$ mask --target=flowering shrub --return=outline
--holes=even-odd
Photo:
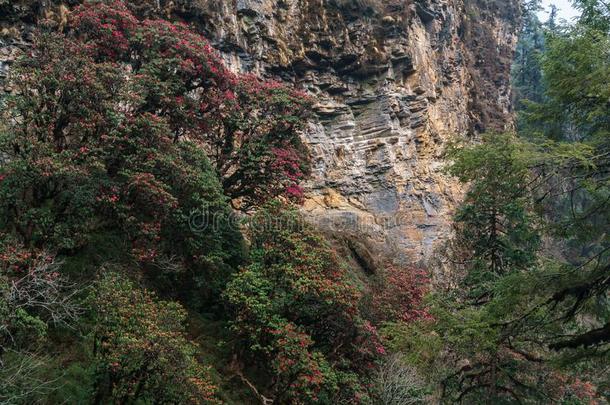
[[[31,54],[12,71],[18,95],[8,100],[4,118],[10,127],[0,146],[11,162],[0,169],[0,208],[4,214],[0,220],[1,229],[14,229],[26,245],[51,245],[60,249],[76,251],[87,243],[88,235],[112,219],[125,231],[138,261],[152,263],[163,255],[164,249],[179,242],[164,240],[163,234],[185,239],[173,229],[187,229],[188,211],[205,205],[221,210],[223,196],[207,187],[216,179],[208,174],[202,177],[190,165],[214,171],[225,194],[245,209],[280,194],[298,202],[303,196],[299,182],[307,173],[307,155],[297,133],[310,102],[304,95],[275,82],[262,80],[252,75],[237,75],[230,72],[206,40],[185,25],[158,20],[138,21],[120,1],[80,5],[74,12],[71,22],[74,35],[38,34]],[[188,236],[183,266],[195,264],[208,268],[219,267],[223,259],[222,238],[209,237],[212,249]],[[193,147],[206,151],[204,155],[193,152]],[[177,186],[188,187],[189,193]]]
[[[308,173],[307,153],[298,135],[304,124],[304,115],[312,103],[305,94],[288,88],[278,82],[262,80],[252,74],[240,75],[234,74],[225,67],[220,57],[206,40],[183,24],[157,20],[137,21],[119,0],[105,4],[85,4],[76,10],[72,26],[95,59],[100,62],[111,61],[129,66],[135,93],[141,97],[129,105],[138,113],[151,113],[164,118],[170,127],[172,138],[196,140],[206,149],[220,177],[226,194],[234,199],[239,199],[242,207],[247,208],[282,194],[291,199],[300,200],[302,192],[297,183]]]
[[[9,98],[2,112],[7,127],[0,137],[0,153],[8,159],[0,168],[0,230],[14,235],[26,248],[46,248],[72,255],[88,245],[91,235],[119,231],[137,261],[145,265],[152,274],[166,272],[170,258],[173,282],[183,282],[193,286],[193,279],[206,288],[220,288],[230,270],[229,263],[241,256],[239,232],[224,222],[204,233],[194,233],[188,225],[191,212],[204,206],[218,217],[229,217],[229,207],[216,174],[200,144],[188,139],[175,142],[170,116],[141,110],[144,96],[136,91],[138,84],[122,63],[105,53],[103,59],[91,51],[96,43],[82,43],[64,35],[40,33],[36,39],[31,55],[25,58],[11,71],[18,94]],[[89,27],[97,21],[117,21],[120,17],[108,17],[110,8],[105,6],[95,10],[83,8],[88,12],[75,19]],[[138,28],[134,24],[116,23],[123,27]],[[92,19],[99,10],[100,18]]]
[[[137,19],[133,16],[122,2],[118,1],[114,1],[108,4],[101,2],[90,4],[81,8],[80,12],[74,14],[72,22],[73,27],[78,27],[78,32],[82,35],[90,36],[94,38],[93,43],[88,48],[93,56],[100,59],[114,60],[128,58],[130,49],[130,37],[134,35],[138,23]]]
[[[371,306],[375,319],[379,322],[394,321],[410,322],[419,319],[426,319],[430,317],[423,305],[423,299],[428,289],[429,280],[425,271],[418,268],[405,268],[389,266],[379,273],[379,279],[373,289]]]
[[[303,115],[310,105],[310,100],[303,93],[289,89],[276,82],[270,81],[263,81],[252,75],[244,75],[238,79],[229,108],[230,113],[224,121],[221,129],[217,126],[210,131],[210,141],[217,168],[222,178],[223,187],[229,195],[245,200],[246,205],[263,202],[271,197],[281,195],[295,201],[302,200],[302,190],[298,183],[309,173],[307,153],[297,134],[304,124]]]
[[[12,242],[0,245],[0,270],[17,274],[29,269],[35,253],[47,249],[67,260],[60,272],[85,279],[99,261],[118,260],[128,264],[151,284],[200,308],[205,303],[216,304],[234,269],[243,263],[241,233],[230,225],[230,202],[246,210],[281,195],[286,200],[301,201],[303,192],[299,183],[308,173],[308,154],[298,135],[311,102],[304,94],[276,82],[230,72],[207,41],[187,26],[154,19],[138,20],[121,1],[87,3],[74,9],[66,33],[36,32],[31,51],[11,68],[11,80],[16,92],[3,100],[0,139],[0,236]],[[270,272],[248,267],[255,282],[269,282],[287,272],[278,289],[296,300],[284,309],[281,296],[268,295],[270,309],[243,323],[242,341],[260,345],[251,354],[263,358],[278,388],[277,399],[310,404],[340,392],[350,397],[367,396],[360,384],[380,352],[358,314],[359,292],[349,283],[331,251],[316,236],[301,239],[296,234],[283,236],[287,248]],[[95,324],[96,402],[214,402],[213,388],[194,356],[196,348],[184,338],[181,322],[186,316],[180,305],[157,301],[152,294],[136,289],[122,278],[104,277],[93,299]],[[277,236],[258,236],[254,262],[280,254],[282,245],[265,245]],[[216,220],[214,225],[198,231],[191,228],[192,212],[203,209]],[[247,316],[248,289],[235,298],[235,313]],[[235,288],[249,276],[246,271],[233,280]],[[245,332],[254,322],[264,326],[260,331]],[[114,245],[99,253],[96,241]],[[4,290],[7,278],[0,272]],[[235,289],[226,295],[242,293]],[[36,327],[47,328],[42,321]]]
[[[277,348],[277,352],[271,364],[273,372],[277,377],[277,386],[285,388],[285,392],[280,393],[280,398],[285,398],[295,404],[306,404],[318,402],[321,389],[326,382],[325,380],[332,371],[321,353],[311,351],[312,340],[306,333],[300,332],[294,324],[286,323],[281,328],[270,331],[274,338],[274,344]]]
[[[115,275],[106,275],[98,284],[91,300],[92,307],[95,308],[94,319],[95,328],[94,333],[96,378],[95,393],[96,400],[102,403],[109,402],[125,403],[136,400],[146,402],[205,404],[215,404],[220,403],[216,397],[216,388],[211,382],[206,368],[195,358],[196,346],[185,338],[183,325],[186,318],[186,311],[177,303],[160,301],[150,292],[138,289],[132,282]]]
[[[374,327],[362,319],[358,307],[362,293],[347,279],[347,270],[324,240],[306,227],[302,228],[295,212],[287,211],[277,202],[256,214],[260,217],[255,223],[264,223],[265,218],[274,220],[271,226],[252,227],[249,234],[253,245],[252,263],[235,275],[225,291],[226,300],[234,315],[232,327],[240,341],[245,343],[245,358],[264,365],[263,369],[271,372],[269,388],[280,403],[324,403],[341,397],[357,403],[367,398],[367,379],[374,370],[376,360],[385,353]]]

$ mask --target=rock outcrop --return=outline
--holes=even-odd
[[[222,53],[232,68],[277,78],[303,88],[316,97],[315,114],[304,136],[311,148],[313,159],[313,178],[307,185],[308,197],[302,211],[322,228],[346,238],[375,258],[390,252],[416,262],[429,260],[436,245],[450,232],[450,216],[462,193],[456,182],[443,174],[443,152],[448,142],[455,138],[472,136],[486,130],[503,130],[511,125],[510,68],[519,18],[518,0],[141,0],[129,2],[141,15],[156,14],[184,20],[197,26]],[[28,25],[43,17],[62,18],[62,6],[70,6],[69,2],[21,1],[4,3],[0,0],[0,10],[4,17],[0,47],[0,76],[4,75],[17,52],[28,40]]]

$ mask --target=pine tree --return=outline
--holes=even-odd
[[[544,32],[543,25],[536,14],[541,10],[540,0],[530,0],[524,4],[523,11],[521,31],[519,35],[519,39],[515,53],[512,70],[513,98],[516,110],[519,111],[523,109],[523,100],[528,100],[534,102],[541,102],[543,94],[543,88],[541,70],[539,59],[544,49]]]

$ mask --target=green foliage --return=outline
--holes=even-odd
[[[542,225],[548,217],[540,215],[538,202],[547,197],[540,188],[547,185],[549,173],[543,174],[548,167],[581,164],[588,161],[590,149],[549,143],[533,144],[521,140],[512,135],[485,135],[481,144],[470,146],[454,146],[451,151],[453,162],[448,171],[469,186],[468,190],[455,216],[455,233],[449,256],[453,274],[450,285],[458,286],[446,291],[438,291],[430,297],[430,320],[413,325],[389,324],[382,331],[388,347],[401,352],[404,363],[417,367],[431,386],[440,386],[443,400],[450,402],[484,403],[490,401],[497,403],[530,403],[572,401],[571,391],[583,383],[575,376],[595,378],[591,373],[576,374],[576,369],[556,368],[552,343],[556,336],[574,329],[556,316],[565,308],[554,301],[554,277],[563,273],[565,267],[558,258],[544,257],[541,243],[542,237],[554,228]],[[597,394],[594,385],[589,385],[580,398],[596,398]]]
[[[449,172],[459,178],[461,182],[470,184],[469,189],[455,217],[457,238],[465,255],[459,256],[467,272],[464,282],[469,291],[469,298],[478,301],[485,301],[491,293],[494,285],[500,278],[512,272],[526,270],[534,264],[540,243],[540,235],[535,228],[535,218],[531,215],[529,196],[530,173],[527,166],[527,146],[508,135],[487,135],[481,145],[468,148],[454,148],[451,154],[454,160]]]
[[[196,359],[197,347],[184,336],[185,310],[175,302],[160,301],[149,291],[139,289],[131,282],[119,276],[110,274],[103,277],[97,285],[91,298],[95,365],[96,370],[95,399],[96,403],[122,403],[134,401],[172,403],[187,403],[206,404],[217,403],[215,388],[210,381],[207,369]]]
[[[590,359],[607,358],[607,349],[610,339],[608,294],[610,267],[607,254],[610,243],[607,231],[610,225],[610,186],[608,182],[610,118],[608,111],[610,64],[610,11],[606,3],[598,0],[579,0],[574,3],[583,13],[575,25],[550,34],[547,39],[547,50],[542,59],[542,67],[547,86],[545,102],[530,106],[527,117],[534,135],[542,135],[560,140],[562,147],[550,149],[546,160],[540,170],[551,174],[538,192],[546,217],[550,222],[551,236],[563,242],[562,264],[548,268],[541,275],[539,294],[547,297],[547,304],[556,316],[556,329],[550,335],[551,346],[570,358]],[[561,160],[559,149],[581,151],[574,159]]]
[[[608,32],[610,29],[610,9],[605,1],[599,0],[574,0],[574,5],[581,13],[579,20],[579,24],[601,32]]]
[[[524,112],[525,126],[522,131],[529,136],[542,135],[555,139],[576,140],[596,138],[600,143],[607,139],[609,124],[607,110],[607,100],[610,95],[607,84],[607,78],[610,74],[610,66],[608,62],[610,21],[607,5],[597,0],[579,0],[574,3],[584,13],[575,25],[547,32],[545,50],[541,58],[541,66],[545,87],[545,99],[536,103],[530,103]]]
[[[191,141],[174,142],[168,119],[148,112],[136,113],[125,107],[139,102],[131,81],[125,81],[125,70],[118,64],[105,61],[97,62],[89,54],[89,48],[62,35],[41,34],[35,45],[35,55],[22,60],[13,72],[21,92],[8,101],[4,114],[11,123],[0,138],[0,150],[9,159],[1,168],[0,195],[1,229],[12,234],[28,248],[44,248],[70,255],[85,249],[93,235],[119,231],[135,260],[148,267],[151,275],[174,283],[199,284],[207,294],[220,289],[230,271],[230,266],[240,260],[240,234],[228,225],[230,209],[216,174],[202,149]],[[191,228],[191,216],[197,210],[220,219],[215,225],[201,232]],[[38,105],[45,113],[35,114]]]
[[[477,397],[501,402],[570,401],[597,398],[606,383],[596,369],[609,358],[604,350],[608,341],[607,268],[606,245],[607,213],[606,184],[598,178],[599,160],[595,144],[541,142],[534,144],[509,135],[487,135],[481,145],[453,148],[451,156],[454,160],[448,171],[469,186],[464,201],[456,214],[456,230],[451,257],[457,289],[434,294],[430,311],[435,322],[425,323],[418,329],[398,333],[401,349],[430,353],[425,336],[432,340],[437,335],[444,348],[435,355],[418,355],[408,361],[425,369],[432,384],[439,382],[448,401],[474,401]],[[541,243],[543,236],[548,242],[543,250]],[[389,329],[390,336],[397,334],[395,329]],[[566,193],[566,185],[573,188]]]
[[[367,377],[377,358],[385,349],[378,343],[375,329],[360,317],[358,305],[361,294],[348,280],[345,267],[324,240],[303,223],[295,211],[287,210],[280,204],[275,203],[256,213],[248,235],[252,243],[251,263],[236,275],[225,290],[225,298],[233,315],[232,328],[243,347],[245,358],[255,363],[271,376],[269,387],[279,402],[298,403],[324,403],[340,398],[363,402],[368,395],[366,388]]]
[[[524,101],[539,102],[542,100],[544,89],[542,79],[542,73],[539,60],[544,50],[544,42],[545,42],[543,25],[538,18],[537,14],[541,7],[540,0],[532,0],[525,2],[523,9],[522,26],[513,62],[511,74],[512,76],[513,98],[515,101],[515,107],[517,111],[522,110]]]

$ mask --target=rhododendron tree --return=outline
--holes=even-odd
[[[105,276],[97,285],[91,300],[94,311],[94,329],[93,334],[96,375],[95,390],[95,403],[128,403],[136,401],[162,403],[214,404],[221,403],[216,397],[216,388],[211,382],[207,368],[196,359],[196,346],[186,339],[184,332],[186,312],[179,304],[158,300],[152,292],[139,289],[129,280],[111,274]]]
[[[36,38],[31,54],[20,61],[11,72],[17,93],[7,99],[3,115],[7,126],[0,138],[0,149],[7,160],[0,169],[3,179],[0,183],[0,229],[15,235],[21,243],[30,248],[47,248],[66,254],[75,254],[89,243],[91,236],[110,231],[120,231],[136,260],[146,266],[151,274],[163,272],[161,263],[172,261],[171,276],[174,282],[184,282],[191,286],[193,279],[208,292],[220,289],[230,269],[229,265],[240,258],[240,234],[222,219],[205,232],[193,232],[189,222],[192,211],[204,208],[217,218],[229,218],[229,208],[216,173],[201,144],[185,138],[176,143],[170,117],[136,108],[144,104],[146,95],[137,92],[138,84],[129,74],[122,62],[112,60],[107,56],[99,60],[91,51],[92,46],[59,34],[40,33]]]
[[[410,322],[419,319],[425,319],[430,317],[423,304],[423,300],[425,295],[428,290],[429,280],[426,272],[422,269],[411,267],[399,267],[391,265],[380,271],[377,282],[373,286],[371,305],[371,309],[377,322],[397,321]]]
[[[86,4],[75,10],[72,27],[97,61],[112,61],[128,67],[135,89],[142,99],[128,106],[135,111],[155,114],[167,120],[174,140],[186,139],[195,140],[206,149],[220,177],[226,194],[239,202],[240,207],[245,209],[281,194],[298,201],[303,193],[298,184],[307,173],[307,152],[299,137],[299,131],[303,129],[304,119],[311,102],[304,93],[291,89],[277,82],[263,80],[251,74],[233,74],[223,63],[221,58],[206,40],[183,24],[151,19],[137,21],[120,0],[107,3]]]
[[[225,292],[227,303],[234,315],[233,328],[239,341],[238,348],[245,360],[264,364],[262,371],[271,372],[269,389],[275,398],[287,403],[314,403],[318,400],[323,403],[339,398],[358,402],[368,397],[367,380],[374,370],[376,361],[385,353],[374,327],[363,319],[358,306],[362,295],[348,278],[347,269],[323,238],[304,225],[296,212],[287,210],[280,203],[273,203],[255,215],[249,234],[253,247],[251,254],[252,263],[240,271],[229,284]]]
[[[99,60],[110,60],[125,59],[130,57],[130,39],[135,33],[138,26],[138,21],[127,8],[123,2],[118,1],[114,1],[109,3],[103,2],[96,2],[81,8],[80,12],[72,14],[72,27],[78,27],[78,33],[83,34],[89,32],[95,33],[95,38],[88,48],[90,54]]]
[[[363,384],[383,350],[375,329],[358,314],[359,292],[352,285],[330,249],[316,236],[283,235],[281,245],[266,245],[277,237],[271,234],[257,235],[252,263],[237,278],[230,275],[243,264],[243,237],[230,221],[230,203],[246,211],[277,197],[298,202],[304,197],[300,182],[308,173],[308,152],[299,138],[311,100],[302,93],[280,83],[230,71],[208,41],[184,24],[135,17],[122,1],[102,1],[75,7],[65,32],[51,32],[44,28],[34,33],[31,49],[9,71],[14,93],[3,98],[0,134],[0,273],[2,291],[14,279],[4,273],[26,271],[37,252],[48,250],[63,260],[49,280],[68,278],[89,281],[93,273],[109,271],[96,263],[119,263],[123,272],[140,276],[148,286],[162,290],[165,298],[179,299],[192,310],[216,309],[229,278],[236,289],[249,274],[261,283],[284,277],[277,289],[296,301],[284,309],[281,296],[268,295],[270,309],[247,321],[265,326],[258,332],[239,331],[240,349],[252,344],[241,357],[263,359],[274,382],[277,401],[309,403],[333,397],[366,398],[367,390]],[[92,297],[95,383],[96,402],[214,402],[214,389],[194,354],[199,350],[185,338],[182,323],[186,315],[180,304],[162,301],[120,277],[103,277]],[[229,299],[235,314],[247,315],[248,289]],[[284,252],[269,273],[255,263]],[[202,211],[214,223],[192,226],[193,214]],[[32,326],[42,332],[48,325],[31,316]],[[90,353],[79,353],[78,363]]]
[[[3,180],[0,184],[0,229],[17,235],[22,243],[30,247],[52,246],[54,250],[71,250],[81,246],[88,231],[94,227],[94,210],[97,182],[104,170],[96,155],[90,154],[89,150],[100,136],[111,128],[113,120],[109,113],[117,107],[119,91],[124,82],[119,68],[107,63],[94,64],[86,54],[82,45],[55,34],[38,35],[30,55],[22,60],[11,72],[17,95],[6,99],[2,112],[5,125],[0,135],[0,149],[5,161],[0,168]]]
[[[277,350],[271,364],[272,369],[277,379],[275,383],[278,388],[275,398],[280,401],[284,400],[296,404],[307,404],[317,402],[324,386],[333,384],[328,378],[333,372],[323,355],[319,352],[312,350],[313,342],[308,334],[299,331],[293,323],[286,323],[277,329],[271,331],[273,343]],[[330,386],[331,390],[337,388]]]
[[[211,151],[222,179],[223,186],[229,195],[244,199],[247,204],[264,201],[271,196],[282,195],[298,201],[302,198],[302,190],[298,184],[308,173],[307,153],[296,133],[304,126],[303,115],[310,102],[304,94],[291,90],[276,82],[265,82],[252,75],[246,75],[239,78],[233,94],[228,98],[230,113],[223,121],[223,127],[213,129],[210,133]]]

